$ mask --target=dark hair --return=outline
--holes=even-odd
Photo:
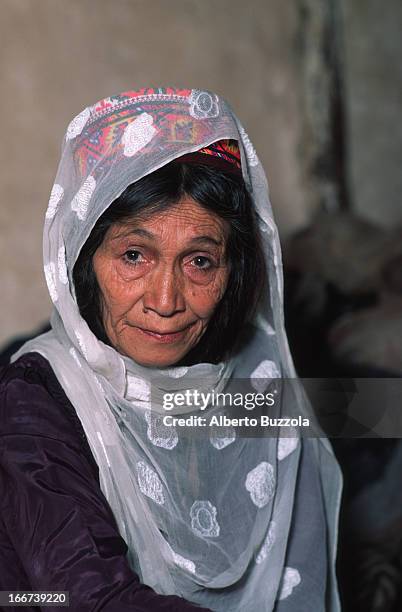
[[[92,264],[93,255],[101,244],[108,229],[113,223],[127,220],[146,211],[147,215],[164,210],[177,203],[185,196],[191,197],[203,207],[227,221],[230,229],[227,245],[227,256],[231,266],[227,287],[210,320],[206,330],[199,342],[182,360],[187,364],[205,361],[216,363],[225,358],[234,348],[239,337],[239,333],[254,312],[265,282],[265,265],[253,203],[240,173],[200,163],[188,163],[175,160],[127,187],[100,217],[81,250],[73,271],[73,277],[77,301],[80,312],[94,334],[105,343],[110,344],[103,325],[101,294]]]

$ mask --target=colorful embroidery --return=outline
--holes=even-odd
[[[177,143],[186,143],[191,145],[208,140],[211,132],[209,124],[201,119],[218,116],[219,112],[219,97],[204,91],[168,88],[144,88],[137,91],[130,91],[104,99],[88,109],[80,119],[77,117],[69,132],[70,135],[80,136],[74,140],[74,156],[80,173],[83,178],[90,174],[97,176],[101,175],[111,163],[118,163],[119,157],[135,155],[139,150],[146,158],[148,146],[154,135],[158,134],[164,144],[164,150],[175,152]],[[210,154],[240,163],[240,156],[236,151],[235,140]]]

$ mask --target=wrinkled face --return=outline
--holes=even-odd
[[[198,342],[205,331],[216,307],[223,296],[229,276],[229,265],[226,259],[226,250],[228,227],[224,220],[203,208],[191,198],[186,197],[165,211],[154,213],[147,218],[135,218],[127,222],[113,224],[108,230],[102,243],[93,257],[93,266],[103,298],[103,323],[110,342],[118,351],[144,366],[164,367],[173,365],[182,359]]]

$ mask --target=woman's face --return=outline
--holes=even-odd
[[[181,201],[165,211],[154,213],[147,218],[137,216],[128,222],[116,223],[109,228],[101,245],[95,253],[93,260],[94,269],[103,299],[103,322],[108,337],[112,345],[121,353],[128,356],[141,365],[161,367],[170,366],[180,361],[198,342],[205,331],[217,305],[223,296],[229,276],[229,267],[226,257],[228,226],[224,220],[203,208],[191,198],[185,196]]]

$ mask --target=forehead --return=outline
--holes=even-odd
[[[209,235],[215,239],[224,241],[228,233],[228,223],[215,213],[203,207],[191,198],[187,197],[163,210],[150,213],[142,213],[124,221],[114,223],[108,231],[107,238],[112,239],[123,238],[144,229],[143,236],[149,238],[162,239],[167,236],[183,236],[189,239],[202,235]]]

